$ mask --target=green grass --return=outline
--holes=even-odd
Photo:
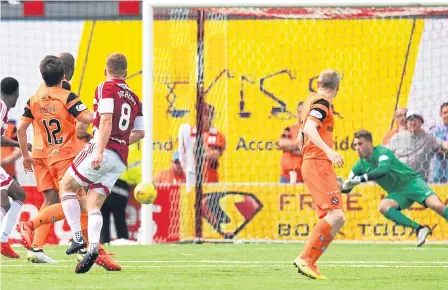
[[[292,262],[303,246],[302,244],[205,244],[203,245],[175,245],[133,246],[106,248],[115,253],[115,257],[124,268],[121,272],[107,272],[102,268],[95,266],[86,274],[78,275],[74,273],[75,262],[73,257],[64,255],[65,247],[47,247],[46,251],[48,255],[61,261],[58,265],[41,265],[31,264],[24,258],[26,254],[23,249],[18,249],[23,258],[17,260],[8,260],[2,257],[1,264],[1,289],[36,289],[40,290],[63,289],[250,289],[428,289],[448,289],[448,245],[426,245],[422,248],[416,248],[412,245],[346,244],[333,244],[320,261],[320,271],[330,279],[326,281],[311,280],[298,274]]]

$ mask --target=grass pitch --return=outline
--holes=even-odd
[[[65,247],[46,247],[46,253],[61,262],[56,265],[32,264],[25,259],[26,253],[24,249],[18,250],[22,258],[18,260],[1,259],[1,289],[37,289],[41,290],[80,289],[230,289],[417,289],[448,289],[448,245],[427,245],[419,249],[412,245],[385,244],[332,244],[319,263],[321,273],[327,276],[330,280],[322,281],[312,280],[298,274],[292,262],[302,248],[304,244],[205,244],[201,245],[167,245],[106,247],[107,251],[115,252],[114,258],[123,266],[122,272],[107,272],[102,268],[95,266],[86,274],[74,274],[74,268],[76,264],[74,256],[64,256]]]

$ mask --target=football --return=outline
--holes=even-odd
[[[157,197],[157,191],[152,183],[148,183],[142,182],[135,187],[134,192],[134,198],[141,204],[152,204],[155,200]]]

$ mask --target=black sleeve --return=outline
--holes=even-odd
[[[67,98],[66,104],[68,104],[73,101],[77,99],[78,97],[75,93],[71,92],[70,93]]]
[[[67,98],[67,105],[74,101],[78,99],[78,101],[70,106],[71,107],[67,107],[68,112],[76,118],[78,117],[78,115],[85,111],[87,108],[78,98],[78,97],[75,93],[71,92]]]
[[[311,109],[309,115],[317,119],[322,122],[324,121],[327,115],[328,110],[329,112],[330,105],[328,101],[324,99],[320,99],[318,100],[312,104]]]
[[[30,109],[30,101],[29,99],[25,108],[24,107],[24,112],[22,116],[27,118],[34,119],[34,117]]]
[[[63,80],[62,83],[62,88],[66,90],[71,91],[71,87],[70,83],[65,80]]]

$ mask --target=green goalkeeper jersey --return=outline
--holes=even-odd
[[[410,167],[398,160],[392,151],[383,146],[376,146],[370,159],[366,159],[360,158],[353,167],[349,177],[366,175],[372,177],[367,180],[373,180],[388,193],[399,191],[407,186],[412,181],[420,177],[420,175]],[[375,177],[376,174],[378,178]]]

